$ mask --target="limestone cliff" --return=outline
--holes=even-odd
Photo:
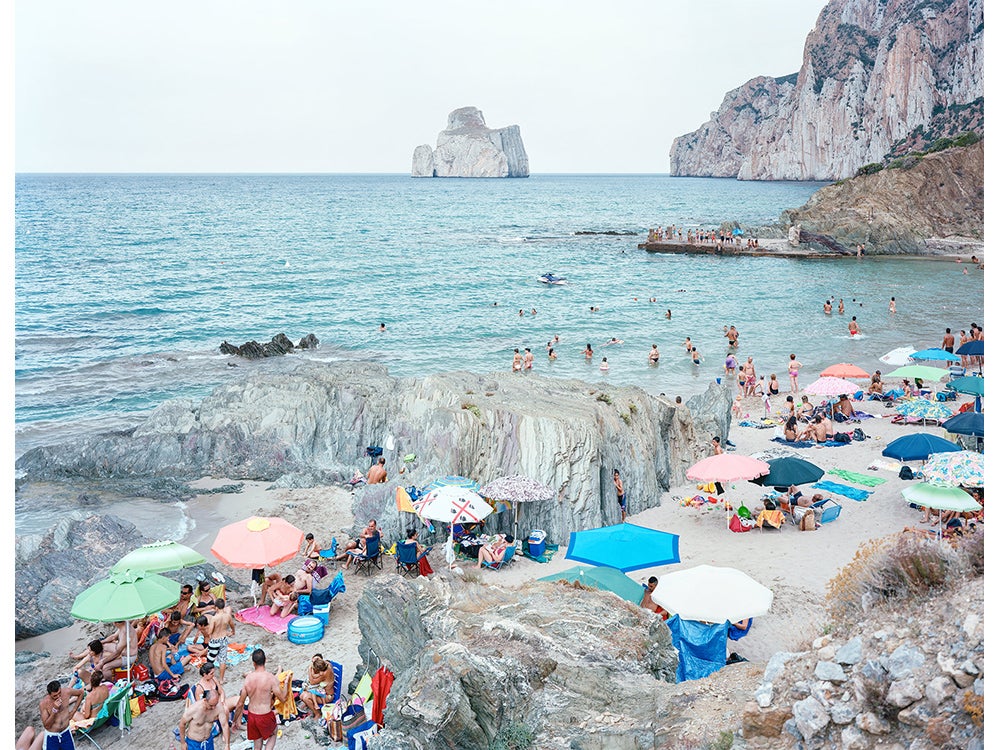
[[[831,0],[821,12],[815,27],[806,40],[802,65],[798,73],[779,78],[757,77],[725,95],[722,105],[700,129],[674,139],[670,152],[671,174],[678,176],[712,176],[751,179],[830,180],[852,176],[860,166],[927,145],[940,137],[950,137],[969,130],[983,132],[983,0]]]
[[[439,134],[436,150],[425,144],[417,147],[414,152],[411,173],[415,177],[529,177],[528,159],[520,134],[519,126],[513,125],[498,129],[491,129],[486,126],[482,112],[474,107],[465,107],[453,111],[449,115],[447,128]]]
[[[391,378],[383,366],[359,361],[334,364],[304,363],[290,373],[260,373],[220,387],[199,403],[184,398],[165,402],[134,429],[27,451],[16,463],[27,481],[43,480],[121,482],[143,477],[190,479],[209,476],[265,480],[302,475],[309,481],[346,480],[355,468],[366,466],[365,446],[394,444],[386,454],[393,475],[405,454],[416,454],[416,467],[402,482],[419,486],[443,474],[461,474],[486,482],[508,474],[525,474],[558,490],[554,502],[529,504],[520,517],[525,528],[545,528],[556,543],[565,544],[571,531],[620,521],[611,470],[620,468],[633,513],[659,504],[661,492],[682,481],[687,466],[708,453],[711,437],[729,435],[731,390],[715,384],[683,408],[633,387],[596,386],[576,380],[521,376],[511,373],[484,375],[461,372],[411,379]],[[371,515],[403,530],[387,485],[375,485],[357,493]]]
[[[976,251],[983,239],[984,215],[984,143],[980,142],[964,148],[953,148],[923,156],[904,157],[874,174],[860,176],[820,189],[803,207],[785,212],[781,218],[805,234],[825,237],[849,251],[863,242],[868,254],[963,254]]]

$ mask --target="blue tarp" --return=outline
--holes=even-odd
[[[727,656],[727,636],[729,623],[709,624],[681,619],[678,615],[673,615],[666,622],[671,631],[674,645],[678,650],[679,654],[676,682],[703,678],[725,666]]]

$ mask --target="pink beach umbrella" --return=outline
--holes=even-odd
[[[802,389],[804,393],[826,397],[837,396],[843,394],[854,394],[858,389],[858,385],[842,378],[838,377],[828,377],[822,377]]]
[[[760,477],[770,472],[770,464],[748,456],[724,453],[707,457],[697,462],[688,469],[686,475],[689,480],[705,482],[730,482],[740,480],[748,480]],[[728,524],[730,514],[727,507],[726,519]]]

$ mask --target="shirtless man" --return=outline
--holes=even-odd
[[[294,574],[293,592],[296,596],[301,595],[309,596],[312,592],[314,579],[313,574],[317,566],[315,560],[308,560],[303,567]]]
[[[854,416],[854,411],[853,406],[847,395],[843,394],[839,396],[839,400],[833,407],[835,411],[839,411],[844,417],[849,418]]]
[[[105,651],[105,657],[101,668],[106,671],[113,670],[117,668],[128,669],[135,661],[138,645],[138,636],[134,626],[129,622],[119,621],[115,623],[116,632],[104,640],[104,643],[115,643],[114,647],[109,654]]]
[[[205,690],[194,703],[187,706],[179,723],[180,740],[188,750],[214,750],[213,724],[218,720],[222,729],[222,736],[226,749],[230,748],[230,736],[228,716],[226,715],[225,704],[220,698],[220,693],[214,690]]]
[[[78,723],[89,719],[95,718],[100,711],[109,696],[109,690],[103,683],[104,679],[103,674],[99,669],[91,675],[90,682],[90,689],[80,709],[74,713],[73,720]]]
[[[194,627],[194,621],[184,620],[181,612],[175,609],[169,616],[162,629],[167,631],[169,643],[173,645],[178,645],[182,648],[187,636]]]
[[[206,659],[210,662],[215,663],[219,670],[219,679],[223,681],[227,664],[226,659],[230,636],[236,636],[235,621],[230,607],[226,606],[225,601],[219,598],[216,602],[217,612],[209,619],[206,629],[199,625],[200,632],[208,638]],[[312,564],[315,568],[315,561],[310,560],[308,564]]]
[[[73,671],[78,675],[83,682],[88,682],[92,673],[101,669],[106,658],[103,640],[95,639],[89,643],[87,649],[77,655],[70,651],[70,658],[81,659],[73,666]]]
[[[849,333],[852,337],[853,336],[860,334],[860,329],[857,323],[856,316],[852,316],[852,318],[848,325]]]
[[[838,313],[843,314],[845,311],[844,302],[842,298],[839,300],[838,309]]]
[[[385,467],[386,461],[385,457],[381,456],[376,463],[372,465],[367,474],[367,484],[377,484],[387,481],[387,471]]]
[[[686,337],[685,340],[685,344],[686,350],[689,354],[693,348],[692,343],[690,337]]]
[[[296,579],[291,575],[287,575],[269,588],[268,591],[272,598],[272,603],[270,609],[271,616],[277,615],[280,610],[280,617],[286,617],[296,607],[296,600],[293,595],[293,587]]]
[[[821,414],[816,417],[812,426],[811,427],[812,434],[817,443],[825,442],[827,439],[829,427],[829,423],[823,414]]]
[[[321,718],[321,707],[332,701],[335,689],[335,674],[329,662],[320,654],[315,654],[308,670],[307,685],[302,691],[300,696],[314,718]]]
[[[947,328],[942,342],[941,348],[950,353],[953,353],[955,341],[955,337],[952,333],[950,328]]]
[[[725,334],[725,335],[729,341],[729,345],[734,348],[738,347],[738,340],[739,334],[735,328],[735,326],[730,325],[729,330]]]
[[[273,708],[275,698],[284,701],[288,697],[291,681],[290,674],[285,684],[279,684],[276,676],[265,669],[266,658],[264,650],[257,648],[251,654],[255,670],[246,676],[236,706],[242,706],[246,698],[249,698],[247,729],[247,738],[254,742],[254,750],[261,750],[265,747],[269,750],[275,746],[277,721]],[[243,716],[241,710],[237,709],[232,726],[233,732],[241,729]]]
[[[62,687],[58,680],[53,680],[47,684],[47,695],[39,702],[39,709],[43,726],[45,730],[45,750],[74,750],[75,746],[69,726],[71,718],[85,696],[83,690]]]
[[[185,667],[192,657],[189,655],[181,656],[169,641],[169,631],[163,627],[158,633],[155,641],[149,648],[149,659],[153,674],[156,679],[170,679],[184,673]]]
[[[523,359],[521,354],[519,348],[515,348],[514,353],[512,365],[512,372],[520,372],[522,368],[522,361]]]
[[[830,300],[825,301],[823,308],[825,314],[832,314],[832,304]]]
[[[640,607],[645,608],[663,616],[663,619],[668,619],[668,614],[658,605],[652,600],[651,596],[658,584],[658,579],[654,576],[650,576],[647,582],[640,605]]]

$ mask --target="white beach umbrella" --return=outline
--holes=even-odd
[[[734,622],[764,614],[769,610],[773,599],[772,591],[741,571],[733,568],[700,565],[688,569],[660,576],[658,584],[651,596],[654,602],[672,614],[677,614],[683,619],[715,623]]]
[[[455,562],[454,547],[454,523],[477,523],[493,512],[493,508],[477,493],[469,489],[452,485],[446,485],[432,490],[412,504],[418,516],[425,519],[448,522],[451,541],[446,548],[445,553],[446,561],[451,565]]]
[[[908,346],[897,348],[879,357],[880,361],[888,365],[897,366],[903,366],[912,363],[911,354],[918,352],[915,348]]]

